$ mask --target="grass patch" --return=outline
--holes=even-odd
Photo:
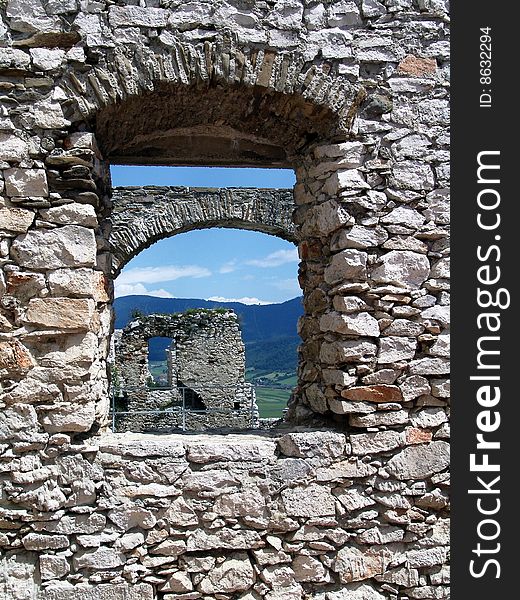
[[[277,418],[282,416],[283,411],[287,406],[291,391],[289,390],[265,387],[256,387],[256,396],[259,413],[261,418]]]

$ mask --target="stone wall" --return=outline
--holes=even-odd
[[[151,244],[163,238],[195,229],[214,227],[227,227],[253,230],[277,236],[296,243],[292,213],[294,209],[293,191],[280,189],[228,188],[222,189],[166,187],[147,186],[143,187],[115,187],[112,196],[113,207],[107,225],[109,231],[108,240],[113,253],[112,268],[115,277],[128,261]]]
[[[201,309],[174,314],[137,316],[123,329],[115,345],[114,368],[117,375],[117,384],[112,386],[117,407],[124,400],[124,414],[115,417],[115,431],[165,431],[183,428],[190,431],[212,429],[252,429],[258,424],[258,412],[253,385],[245,383],[245,350],[237,315],[231,310],[213,310]],[[148,360],[149,340],[156,337],[170,338],[172,343],[168,353],[168,390],[150,389],[148,384],[151,377]],[[151,415],[136,414],[136,411],[153,411],[166,409],[175,410],[172,414]]]
[[[447,451],[449,404],[448,82],[449,56],[447,3],[442,0],[209,0],[189,3],[178,0],[1,0],[0,5],[0,374],[1,378],[0,447],[1,594],[8,599],[138,599],[306,598],[364,600],[447,597]],[[301,442],[239,436],[196,439],[107,437],[109,402],[107,360],[112,323],[113,274],[119,261],[109,240],[112,206],[109,163],[291,166],[296,172],[294,223],[301,261],[299,277],[304,296],[298,383],[289,412],[290,426],[335,428],[333,450],[317,432],[301,433]]]

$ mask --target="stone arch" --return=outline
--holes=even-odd
[[[142,188],[114,188],[112,196],[113,209],[108,220],[110,229],[108,240],[113,253],[112,276],[117,276],[126,263],[143,250],[160,239],[191,230],[212,227],[226,227],[253,230],[280,237],[293,243],[297,241],[292,215],[294,203],[292,190],[232,188],[225,189],[164,187],[147,186]]]

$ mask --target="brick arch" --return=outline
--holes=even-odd
[[[158,240],[187,231],[212,227],[224,227],[253,230],[277,236],[293,243],[297,241],[295,227],[292,222],[293,202],[293,191],[288,189],[261,189],[233,188],[223,189],[164,187],[147,186],[140,188],[115,188],[112,195],[113,209],[109,218],[110,230],[108,239],[112,252],[112,275],[116,277],[128,261]]]

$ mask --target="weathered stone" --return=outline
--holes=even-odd
[[[390,325],[389,327],[384,330],[383,335],[386,336],[394,336],[415,337],[419,335],[424,331],[424,327],[422,324],[411,321],[407,319],[395,319]]]
[[[10,376],[17,375],[22,375],[26,373],[36,364],[28,349],[23,344],[17,340],[12,340],[8,341],[0,341],[0,373]]]
[[[401,435],[395,431],[381,431],[381,432],[351,435],[350,438],[353,454],[362,455],[384,452],[394,449],[402,445]]]
[[[291,488],[283,490],[281,494],[285,509],[288,515],[292,516],[309,517],[314,517],[331,515],[335,515],[335,506],[334,499],[329,490],[316,484],[312,484],[306,487],[301,487]]]
[[[196,514],[183,498],[179,497],[174,500],[171,504],[163,518],[168,521],[171,525],[185,527],[199,524],[198,518]]]
[[[62,403],[54,405],[51,411],[46,412],[42,419],[45,430],[51,433],[62,432],[81,432],[90,430],[95,420],[95,405],[93,401],[88,403],[80,405],[75,405],[71,403]]]
[[[19,237],[13,242],[12,249],[13,256],[21,266],[25,266],[34,269],[43,269],[47,270],[68,267],[94,266],[96,259],[96,246],[94,232],[90,229],[73,225],[69,225],[51,230],[42,230],[30,231],[26,234]]]
[[[0,443],[19,440],[30,439],[32,434],[38,430],[38,424],[36,412],[33,406],[28,404],[18,404],[0,411]]]
[[[341,590],[326,593],[326,600],[385,600],[387,597],[379,592],[370,584],[346,584],[348,585],[343,585]]]
[[[348,361],[362,361],[366,358],[375,356],[378,347],[373,343],[368,341],[356,341],[351,341],[323,343],[320,351],[320,359],[327,364],[336,364]]]
[[[337,555],[332,567],[335,572],[339,573],[340,580],[344,583],[363,580],[371,578],[384,572],[386,563],[383,553],[370,550],[363,551],[353,547],[347,547],[340,550]]]
[[[375,504],[375,501],[368,497],[361,488],[354,487],[343,490],[335,491],[337,497],[343,506],[350,512],[362,509]]]
[[[390,426],[401,425],[409,422],[409,417],[408,412],[404,410],[398,411],[379,411],[364,415],[351,415],[349,419],[349,424],[354,427],[371,427]]]
[[[362,401],[378,403],[401,402],[403,398],[401,391],[397,386],[388,385],[380,384],[382,385],[361,386],[350,388],[342,391],[341,396],[347,399],[355,401]]]
[[[364,312],[353,315],[347,315],[334,312],[330,312],[323,315],[320,320],[320,327],[322,331],[332,331],[347,335],[358,335],[375,337],[379,337],[379,328],[377,320],[368,313]]]
[[[327,570],[319,560],[310,556],[302,555],[295,557],[291,564],[291,567],[294,572],[294,577],[297,582],[323,582],[329,579]]]
[[[334,309],[340,312],[355,313],[368,309],[369,307],[362,299],[355,296],[339,296],[335,295],[333,299],[333,303]]]
[[[32,211],[20,208],[0,208],[0,229],[10,232],[17,233],[25,233],[32,224],[34,219],[34,214]]]
[[[28,144],[23,140],[15,135],[0,132],[0,160],[19,163],[27,157],[28,153]],[[14,53],[20,53],[25,58],[26,54],[19,50],[10,50]],[[4,51],[11,49],[2,49]],[[0,66],[2,63],[0,57]]]
[[[224,593],[234,593],[251,588],[255,580],[255,576],[254,571],[248,556],[246,553],[236,553],[230,555],[223,563],[213,569],[201,582],[199,588],[202,592],[207,594]]]
[[[258,488],[253,486],[243,489],[239,492],[227,495],[222,495],[218,497],[213,508],[214,511],[217,515],[226,517],[245,516],[262,516],[265,511],[265,499]]]
[[[349,230],[342,229],[334,238],[332,245],[332,250],[340,250],[346,248],[366,249],[367,248],[381,246],[388,238],[388,234],[383,227],[367,227],[355,225]]]
[[[123,565],[126,561],[124,554],[110,547],[103,546],[93,551],[88,551],[76,554],[73,559],[73,564],[76,569],[94,569],[94,570],[114,568]]]
[[[352,279],[360,279],[362,280],[366,278],[367,253],[357,250],[346,249],[334,255],[329,265],[325,270],[324,278],[327,283],[332,283]]]
[[[130,505],[122,508],[116,508],[109,511],[108,516],[111,521],[120,528],[126,531],[135,527],[139,527],[145,529],[150,529],[156,524],[156,519],[153,513],[146,509],[134,505]]]
[[[244,530],[240,530],[236,531],[228,528],[223,528],[214,533],[208,533],[201,529],[194,532],[187,538],[187,551],[197,551],[221,549],[250,549],[262,547],[264,544],[260,536],[256,531]]]
[[[422,480],[445,469],[449,464],[449,444],[443,441],[435,441],[429,444],[406,448],[389,460],[387,467],[388,471],[399,480],[414,479]]]
[[[46,555],[44,554],[39,556],[39,567],[42,580],[46,580],[59,579],[67,575],[70,571],[70,567],[68,561],[64,556],[52,555]]]
[[[178,571],[170,576],[166,583],[161,587],[161,591],[166,592],[184,593],[193,591],[193,584],[188,574],[181,571]]]
[[[54,549],[67,548],[69,545],[69,541],[66,536],[53,534],[52,535],[36,533],[30,533],[22,538],[22,545],[28,550],[37,551],[47,549]]]
[[[30,52],[33,64],[36,68],[44,71],[56,69],[60,67],[65,56],[65,51],[57,48],[52,49],[42,48],[31,48]]]
[[[268,440],[254,439],[242,440],[236,437],[233,441],[225,442],[216,442],[216,440],[205,442],[204,441],[191,443],[187,444],[188,452],[188,460],[197,463],[203,463],[219,461],[247,461],[258,462],[273,457],[275,452],[276,446],[274,442]]]
[[[429,262],[426,256],[408,251],[399,251],[395,250],[389,252],[382,257],[380,262],[381,264],[372,271],[371,276],[372,280],[378,283],[389,283],[405,289],[417,289],[428,278],[430,270]]]
[[[31,299],[25,317],[26,322],[33,325],[37,324],[45,327],[63,329],[68,329],[86,331],[91,327],[91,323],[94,312],[94,301],[83,299],[57,298],[46,298],[44,299]]]
[[[88,204],[71,203],[47,209],[41,210],[40,214],[43,220],[62,225],[67,225],[70,223],[77,225],[88,227],[97,227],[98,223],[96,213],[94,207]]]
[[[412,55],[408,55],[398,64],[398,70],[409,75],[417,76],[421,77],[427,75],[431,75],[435,73],[437,69],[437,64],[434,58],[422,58]]]
[[[417,346],[417,342],[415,338],[398,337],[390,336],[388,337],[382,337],[379,342],[378,363],[390,363],[397,362],[401,360],[408,360],[414,357]]]
[[[443,358],[424,358],[412,361],[411,360],[409,370],[412,375],[446,375],[450,373],[450,361]]]
[[[32,169],[12,168],[4,171],[5,184],[7,196],[16,197],[35,196],[40,197],[44,197],[48,196],[48,189],[46,173],[44,169]]]
[[[345,436],[341,433],[317,431],[316,432],[298,433],[290,433],[285,435],[278,440],[279,447],[285,456],[300,457],[313,457],[334,458],[342,455],[345,450]]]

